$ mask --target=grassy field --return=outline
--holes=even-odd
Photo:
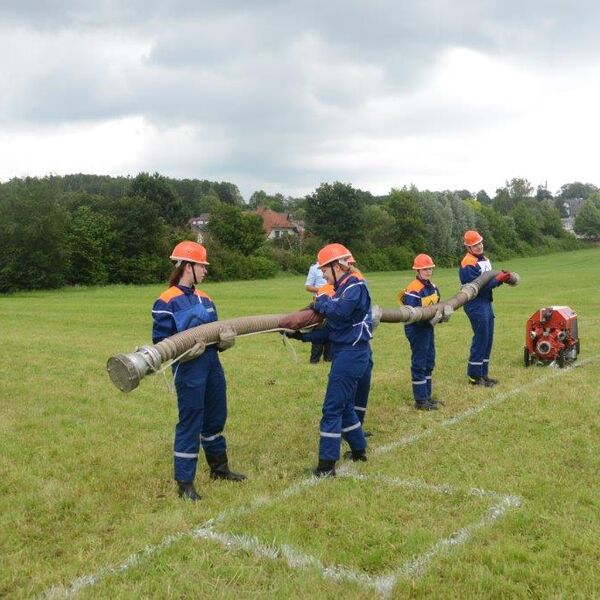
[[[204,499],[195,505],[178,500],[172,478],[172,434],[176,416],[176,400],[163,376],[147,377],[136,391],[125,395],[113,387],[105,371],[106,358],[150,341],[150,305],[164,286],[79,289],[21,294],[0,298],[0,524],[0,596],[12,597],[167,598],[211,597],[215,598],[526,597],[600,597],[600,369],[600,249],[493,264],[521,273],[519,288],[500,287],[495,294],[496,337],[490,374],[502,380],[494,389],[474,389],[466,384],[465,367],[471,335],[468,320],[461,310],[437,330],[437,363],[433,388],[447,405],[436,413],[415,412],[411,398],[409,351],[401,324],[382,324],[373,342],[375,364],[367,424],[372,433],[368,463],[346,465],[336,480],[309,479],[304,470],[316,463],[319,414],[329,366],[308,364],[309,344],[283,345],[278,334],[244,338],[221,357],[228,377],[229,417],[226,433],[232,467],[249,475],[246,483],[211,482],[203,464],[196,483]],[[522,366],[525,320],[537,309],[551,304],[570,305],[578,313],[582,353],[573,370]],[[216,300],[221,318],[296,310],[308,302],[301,276],[266,281],[207,284],[202,287]],[[367,274],[374,302],[393,307],[397,290],[409,283],[411,272]],[[437,270],[434,278],[446,298],[458,291],[457,269]]]

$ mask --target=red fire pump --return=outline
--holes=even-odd
[[[529,319],[526,325],[524,355],[525,368],[532,364],[544,364],[555,363],[561,368],[577,359],[580,349],[580,343],[578,337],[577,314],[568,306],[550,306],[536,311]]]

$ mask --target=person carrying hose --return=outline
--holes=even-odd
[[[429,411],[438,410],[440,402],[432,399],[432,374],[435,364],[435,348],[434,325],[439,322],[449,320],[450,315],[449,311],[439,311],[432,319],[405,324],[405,334],[410,344],[411,350],[411,367],[412,389],[416,409]],[[426,254],[420,254],[415,257],[412,268],[416,271],[416,278],[402,291],[398,295],[399,301],[405,305],[415,307],[429,306],[438,303],[440,299],[439,290],[431,280],[432,273],[435,266],[431,257]]]
[[[305,290],[315,295],[321,287],[327,284],[327,283],[320,269],[316,263],[310,266],[305,283]],[[322,356],[324,362],[331,362],[331,356],[330,345],[328,341],[324,343],[312,342],[309,362],[312,364],[318,364]]]
[[[229,470],[225,439],[223,433],[227,415],[226,398],[226,383],[218,352],[232,347],[235,342],[235,333],[230,329],[221,332],[219,343],[207,346],[201,342],[196,344],[172,367],[178,402],[179,420],[175,429],[174,452],[174,476],[177,483],[179,496],[194,501],[201,499],[194,486],[200,444],[204,451],[212,479],[223,479],[233,481],[242,481],[247,477]],[[176,264],[169,280],[170,287],[155,301],[152,311],[153,322],[152,339],[154,344],[177,333],[193,327],[218,320],[216,307],[209,296],[195,287],[203,280],[207,272],[207,253],[205,247],[193,241],[183,241],[176,245],[170,257]]]
[[[370,345],[373,328],[370,294],[364,280],[354,275],[350,267],[352,255],[348,249],[338,242],[324,246],[317,254],[317,263],[328,283],[333,286],[333,296],[325,292],[317,293],[313,309],[325,317],[325,326],[306,333],[296,332],[286,332],[286,336],[308,342],[329,340],[331,344],[332,360],[327,387],[322,409],[317,467],[313,470],[313,474],[319,477],[336,475],[335,466],[340,457],[342,436],[350,445],[352,461],[366,461],[366,440],[361,423],[355,409],[355,405],[366,407],[372,368],[372,355]]]
[[[476,297],[464,305],[464,309],[470,321],[473,333],[467,370],[469,384],[477,386],[492,387],[500,382],[488,376],[489,362],[493,343],[494,325],[495,318],[492,306],[493,298],[492,289],[504,283],[511,283],[513,279],[513,274],[507,271],[502,271],[480,290]],[[464,233],[463,239],[467,252],[460,263],[459,276],[462,285],[469,283],[485,272],[492,270],[491,262],[483,253],[483,238],[476,230],[469,230]]]

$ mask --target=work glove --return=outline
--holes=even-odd
[[[230,327],[226,327],[219,332],[219,341],[217,344],[217,349],[222,352],[234,346],[236,339],[236,334],[234,330]]]
[[[513,272],[510,273],[510,278],[507,283],[511,286],[515,286],[519,284],[520,278],[520,277],[517,273]]]
[[[204,341],[197,341],[188,352],[184,354],[180,360],[181,363],[190,361],[195,359],[199,357],[206,349],[206,345]]]
[[[375,330],[379,325],[381,320],[382,314],[382,308],[378,305],[374,305],[371,310],[372,314],[372,327],[373,333]]]
[[[445,305],[443,308],[442,313],[442,317],[439,321],[443,323],[449,321],[454,311],[452,307],[449,305]]]
[[[279,332],[281,333],[280,334],[285,337],[289,339],[294,339],[298,340],[303,341],[303,335],[301,331],[288,330],[284,330]]]
[[[512,273],[508,271],[503,270],[495,276],[495,278],[498,282],[503,283],[507,283],[511,280],[512,274]]]
[[[429,323],[433,326],[434,326],[442,320],[443,316],[443,312],[439,309],[435,314],[429,321]]]

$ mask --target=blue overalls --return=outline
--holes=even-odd
[[[220,455],[226,452],[226,443],[222,433],[227,417],[225,377],[215,345],[209,345],[200,356],[187,362],[178,362],[173,365],[175,387],[177,392],[179,419],[175,429],[174,454],[174,470],[175,480],[183,482],[192,482],[195,477],[200,446],[200,442],[206,455]],[[152,338],[154,343],[181,331],[203,324],[218,321],[216,307],[206,293],[180,285],[167,289],[155,302],[152,310],[153,322]]]
[[[476,297],[464,305],[464,309],[470,321],[473,332],[473,335],[467,369],[468,378],[475,379],[488,376],[489,362],[493,343],[494,325],[495,318],[492,306],[493,298],[492,289],[501,284],[498,280],[492,279],[486,286],[481,289]],[[462,285],[471,282],[483,273],[492,270],[490,261],[483,255],[475,255],[468,251],[461,262],[459,272],[460,281]]]
[[[372,337],[372,320],[370,295],[365,282],[349,272],[342,276],[334,286],[335,294],[331,297],[326,294],[318,295],[315,301],[315,310],[326,317],[326,328],[305,334],[305,341],[327,338],[331,341],[332,353],[332,361],[327,388],[323,405],[320,427],[319,459],[337,461],[340,457],[342,435],[348,442],[352,451],[364,450],[367,444],[355,406],[366,409],[370,384],[372,365],[372,355],[369,342]]]
[[[416,404],[423,404],[432,398],[432,374],[435,364],[435,344],[434,327],[426,320],[405,324],[405,334],[410,344],[411,350],[411,372],[413,396]],[[404,291],[402,298],[403,305],[414,307],[423,307],[438,303],[440,299],[439,290],[431,281],[426,281],[417,276]]]

